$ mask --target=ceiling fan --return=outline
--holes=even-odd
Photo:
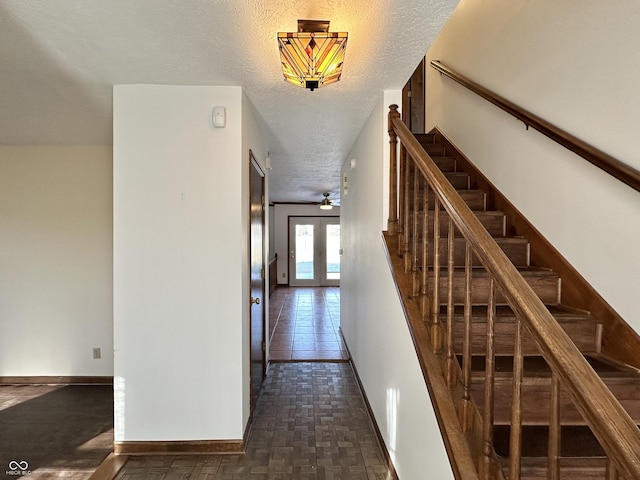
[[[330,193],[328,192],[324,192],[323,194],[324,198],[320,203],[320,209],[325,210],[331,210],[333,207],[333,202],[329,199]]]

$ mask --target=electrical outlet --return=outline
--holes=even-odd
[[[94,347],[93,350],[93,359],[100,359],[101,357],[101,348],[99,347]]]

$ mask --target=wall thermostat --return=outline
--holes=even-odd
[[[343,196],[347,197],[348,195],[348,173],[345,171],[343,171],[342,174],[342,182],[343,192]]]
[[[225,107],[219,106],[213,108],[212,119],[213,126],[216,128],[224,128],[226,125],[226,116]]]

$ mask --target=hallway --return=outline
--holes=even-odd
[[[131,457],[118,476],[116,480],[163,480],[188,478],[206,480],[238,480],[242,479],[269,480],[391,480],[396,478],[388,468],[350,363],[344,362],[291,362],[273,364],[260,393],[244,455],[192,456],[153,456]]]
[[[307,361],[320,360],[347,361],[349,356],[339,331],[340,321],[340,287],[298,287],[278,286],[270,298],[269,314],[270,312],[270,358],[271,362],[288,361]]]

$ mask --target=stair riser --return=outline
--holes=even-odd
[[[500,238],[496,240],[498,244],[515,266],[529,266],[529,251],[528,244],[525,240],[521,241],[515,241],[512,239],[506,239]],[[454,246],[454,265],[460,267],[465,266],[465,241],[461,238],[456,238]],[[439,258],[441,268],[446,267],[448,263],[448,243],[447,239],[441,239],[439,249]],[[428,266],[432,268],[434,258],[432,242],[428,253]],[[422,265],[422,251],[418,251],[418,264]],[[480,265],[479,261],[473,254],[473,265]]]
[[[582,352],[593,352],[598,350],[599,329],[596,323],[586,320],[582,322],[576,322],[560,323],[563,328]],[[496,355],[513,355],[514,351],[515,327],[515,318],[513,322],[502,321],[496,322],[494,334],[494,347]],[[484,355],[486,351],[486,326],[485,319],[472,318],[471,329],[471,347],[473,355]],[[463,319],[458,317],[454,319],[454,348],[456,352],[463,352],[464,327]],[[523,355],[539,355],[540,351],[530,335],[525,331],[523,337]],[[446,318],[442,318],[442,322],[446,325]]]
[[[544,274],[540,275],[526,275],[525,280],[541,300],[548,305],[557,305],[559,301],[560,282],[558,276],[551,274]],[[488,305],[490,281],[488,277],[482,277],[480,278],[473,278],[471,284],[471,303],[474,305]],[[453,298],[454,304],[464,304],[465,298],[465,281],[464,276],[457,272],[453,280]],[[440,304],[447,304],[448,285],[446,277],[441,277],[439,282]],[[496,304],[501,305],[507,304],[502,294],[498,293],[496,296]],[[433,280],[430,279],[429,291],[432,291]]]
[[[446,150],[444,146],[435,144],[428,144],[424,145],[423,143],[423,147],[427,153],[431,156],[445,156],[446,154]]]
[[[469,175],[464,173],[452,172],[448,172],[444,175],[449,181],[455,189],[462,190],[467,190],[471,188],[471,183]]]
[[[564,427],[561,432],[561,455],[559,459],[561,480],[605,480],[606,459],[604,452],[593,435],[584,433],[576,436],[574,427]],[[546,432],[541,432],[533,437],[530,434],[531,427],[524,427],[522,440],[524,448],[523,457],[521,461],[521,480],[548,480],[548,427],[542,427]],[[497,449],[502,454],[499,459],[502,466],[503,472],[508,472],[508,454],[504,455],[508,450],[508,431],[497,432],[493,430],[496,435]],[[580,450],[582,446],[587,449],[589,456],[575,457],[576,450]],[[531,450],[531,441],[535,446],[535,455]]]
[[[606,462],[603,457],[601,466],[588,466],[583,468],[575,467],[561,467],[560,476],[561,480],[602,480],[606,478]],[[548,480],[547,471],[545,467],[533,468],[527,468],[523,467],[520,478],[520,480]],[[508,467],[504,467],[504,472],[508,472]]]
[[[444,173],[456,172],[457,168],[457,163],[455,158],[451,157],[444,156],[443,154],[437,154],[433,153],[435,154],[430,154],[430,157],[439,169]],[[411,180],[408,185],[413,185],[413,176],[411,176]]]
[[[450,157],[434,155],[430,155],[432,159],[439,169],[444,172],[456,172],[456,161],[454,158]]]
[[[497,237],[505,235],[505,219],[504,215],[494,212],[476,212],[476,216],[491,235]],[[440,233],[441,237],[446,237],[448,233],[449,217],[446,212],[441,211],[439,217]],[[428,233],[430,238],[433,238],[433,212],[429,212],[428,221]],[[455,236],[461,237],[461,232],[455,227]]]
[[[522,425],[548,425],[550,417],[550,378],[525,379],[522,388]],[[637,379],[603,378],[604,382],[636,423],[640,423],[640,406],[638,401],[637,394],[640,384]],[[501,376],[495,380],[494,424],[506,425],[510,423],[511,415],[512,381],[510,377]],[[576,408],[568,393],[562,392],[560,398],[561,424],[586,425],[586,422]],[[484,380],[474,379],[472,383],[472,397],[482,411],[484,402]]]
[[[462,190],[458,192],[470,209],[476,211],[486,211],[486,193],[479,190]],[[429,212],[432,216],[434,207],[434,195],[430,192],[428,204]],[[418,198],[418,202],[417,202],[419,215],[422,215],[423,198],[422,191]],[[410,201],[409,210],[411,214],[413,211],[413,203]],[[444,212],[441,206],[441,214]]]
[[[421,145],[430,145],[435,144],[436,140],[436,134],[434,133],[419,133],[415,134],[416,139],[420,142]]]
[[[485,211],[487,203],[486,194],[485,192],[477,190],[471,190],[469,191],[460,191],[458,192],[462,198],[471,210],[478,211]],[[432,209],[434,208],[434,202],[433,195],[430,195],[429,204],[429,208]]]

